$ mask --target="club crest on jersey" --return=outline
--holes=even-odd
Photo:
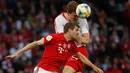
[[[47,41],[50,41],[52,38],[52,36],[48,35],[46,38]]]

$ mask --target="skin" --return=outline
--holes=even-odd
[[[35,47],[42,45],[44,45],[44,38],[43,38],[39,40],[38,40],[28,44],[29,45],[27,45],[22,49],[11,55],[5,57],[5,59],[12,59],[16,57],[24,52],[28,50],[30,50]],[[79,34],[79,29],[80,28],[76,27],[72,30],[73,29],[68,29],[68,31],[65,35],[64,33],[64,37],[68,40],[66,41],[72,40],[76,38],[77,38],[77,37]],[[72,36],[72,34],[73,34],[73,35]]]
[[[92,64],[90,60],[89,62],[89,59],[85,57],[82,53],[79,52],[76,54],[80,60],[81,61],[85,64],[92,68],[95,72],[100,73],[104,73],[103,70],[102,70],[93,64]],[[63,70],[63,73],[82,73],[80,72],[76,72],[73,68],[69,66],[65,66]]]
[[[37,41],[35,41],[27,45],[22,49],[13,54],[5,57],[5,59],[12,59],[18,56],[19,55],[28,50],[30,50],[35,47],[40,45],[44,45],[44,39],[43,38]],[[95,65],[90,62],[84,55],[79,52],[76,54],[80,60],[84,63],[89,66],[92,67],[94,71],[99,73],[103,73],[103,71],[101,69],[95,66]],[[64,34],[64,36],[68,41],[71,40],[77,37],[79,35],[79,28],[78,27],[75,27],[73,30],[72,29],[68,29],[68,32],[66,34]],[[63,73],[70,73],[70,72],[67,72],[63,70]],[[72,35],[72,34],[74,34]],[[71,68],[70,68],[71,69]],[[71,73],[72,73],[72,72]]]
[[[83,55],[82,53],[78,52],[77,55],[80,60],[81,61],[85,64],[91,67],[95,72],[100,73],[104,73],[103,70],[102,70],[94,65],[95,64],[92,64],[90,60]],[[76,41],[80,44],[88,44],[89,43],[90,35],[89,33],[83,33],[82,36],[78,36],[76,39]],[[68,18],[66,19],[73,23],[77,22],[78,18],[78,17],[75,12],[71,12],[73,13],[65,13],[65,16]],[[63,70],[63,73],[82,73],[80,72],[76,72],[73,68],[69,66],[65,66]],[[81,55],[82,55],[82,56],[81,57]]]
[[[77,39],[76,39],[78,43],[83,44],[88,44],[89,43],[90,35],[89,33],[83,33],[82,36],[77,37]],[[73,23],[76,23],[78,19],[78,17],[75,12],[71,12],[73,13],[65,13],[65,16],[68,18],[66,19]]]

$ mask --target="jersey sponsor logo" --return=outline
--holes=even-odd
[[[71,46],[72,45],[64,43],[62,44],[58,44],[58,50],[60,54],[63,54],[63,52],[68,52],[68,51]]]
[[[69,51],[59,46],[58,49],[59,53],[62,54],[64,53],[62,52],[67,52]]]
[[[61,47],[58,47],[58,50],[61,55],[64,50],[62,47]]]
[[[48,41],[50,41],[53,37],[49,35],[46,37],[47,42]]]

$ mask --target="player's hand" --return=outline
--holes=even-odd
[[[97,73],[104,73],[103,70],[102,70],[99,68],[95,66],[94,65],[93,70]]]
[[[16,55],[8,55],[10,56],[6,56],[5,59],[12,59],[16,57]]]

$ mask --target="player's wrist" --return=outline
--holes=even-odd
[[[93,69],[98,68],[96,66],[92,64],[91,66]]]

